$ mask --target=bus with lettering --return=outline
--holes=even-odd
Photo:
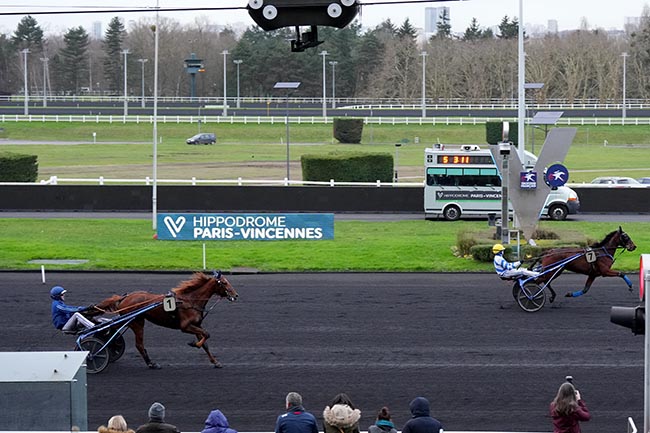
[[[450,221],[457,220],[464,216],[471,217],[486,217],[490,214],[499,214],[501,210],[501,177],[489,149],[483,149],[477,145],[465,145],[453,146],[437,144],[430,148],[425,148],[425,165],[424,210],[426,219],[436,219],[440,217]],[[560,186],[549,193],[541,214],[555,220],[565,220],[567,215],[577,213],[579,209],[579,200],[574,190],[565,186]],[[525,152],[524,169],[533,168],[537,158],[530,152]]]

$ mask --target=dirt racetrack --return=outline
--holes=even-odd
[[[211,335],[210,346],[225,368],[213,369],[202,351],[187,346],[191,336],[148,324],[145,329],[145,344],[152,358],[164,367],[160,370],[148,370],[133,346],[132,333],[126,333],[127,353],[101,373],[88,376],[88,429],[93,430],[118,412],[124,415],[132,428],[146,421],[147,409],[154,400],[167,406],[167,420],[185,431],[200,431],[209,410],[220,408],[237,431],[273,431],[276,416],[283,412],[284,397],[289,390],[302,393],[306,408],[322,421],[322,409],[335,394],[346,391],[362,411],[361,430],[368,428],[381,405],[389,405],[399,429],[409,417],[408,402],[418,394],[431,400],[432,414],[441,420],[446,431],[551,431],[548,405],[567,373],[573,376],[594,418],[582,431],[608,433],[625,430],[628,415],[641,425],[643,408],[643,338],[609,322],[611,305],[634,306],[637,299],[619,278],[597,280],[588,295],[573,300],[561,297],[567,291],[582,287],[584,276],[563,275],[555,285],[559,295],[555,304],[531,315],[516,307],[509,286],[491,274],[403,274],[388,273],[227,275],[241,296],[237,303],[220,302],[203,323]],[[49,287],[58,283],[70,291],[65,301],[73,305],[88,305],[115,293],[146,289],[163,294],[191,274],[87,273],[47,273],[47,284],[42,285],[40,273],[0,273],[1,351],[40,351],[73,349],[74,337],[57,332],[50,323]]]

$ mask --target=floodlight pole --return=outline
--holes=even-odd
[[[319,54],[322,56],[322,65],[323,73],[322,71],[323,81],[322,85],[323,89],[322,112],[322,116],[325,118],[327,117],[326,94],[326,57],[329,53],[327,51],[323,51]]]
[[[626,60],[628,56],[628,52],[623,52],[621,56],[622,56],[623,60],[623,76],[622,99],[622,124],[626,123],[625,122],[626,116]]]
[[[338,61],[330,61],[329,63],[332,67],[332,109],[336,108],[335,92],[336,74],[336,66],[338,63]]]
[[[24,56],[24,114],[26,117],[29,113],[29,103],[28,84],[27,61],[27,56],[30,52],[30,49],[23,49],[22,52]]]
[[[153,111],[153,163],[152,174],[153,178],[152,197],[152,224],[153,230],[157,230],[157,153],[158,131],[157,123],[158,109],[158,86],[159,64],[159,0],[156,1],[156,12],[154,34],[154,66]]]
[[[426,62],[427,52],[423,51],[421,54],[422,60],[422,94],[421,99],[422,97],[421,103],[422,117],[425,118],[426,116]]]
[[[525,160],[524,152],[525,142],[525,91],[524,87],[525,81],[525,64],[524,41],[524,30],[523,7],[523,0],[519,0],[519,12],[518,35],[518,138],[518,150],[520,162]]]
[[[237,85],[237,97],[236,106],[239,110],[240,106],[240,64],[244,61],[240,60],[233,60],[233,61],[236,65]]]
[[[124,111],[123,115],[126,117],[128,114],[128,103],[127,82],[127,55],[129,54],[129,50],[125,49],[121,52],[124,56],[124,106],[123,111]]]
[[[227,102],[227,56],[229,53],[227,49],[222,52],[223,56],[223,93],[224,91],[223,100],[223,110],[222,114],[224,117],[228,115]]]
[[[144,77],[145,63],[149,60],[145,58],[139,58],[138,60],[141,64],[141,88],[142,94],[141,107],[145,109],[145,90]]]
[[[47,74],[49,57],[43,57],[39,59],[43,62],[43,107],[47,107]]]

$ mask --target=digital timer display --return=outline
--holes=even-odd
[[[437,155],[437,163],[444,165],[458,165],[481,164],[485,164],[492,165],[493,163],[492,157],[488,155]]]

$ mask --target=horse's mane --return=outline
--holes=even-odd
[[[606,237],[600,242],[595,243],[591,245],[590,246],[590,247],[595,248],[603,247],[605,245],[611,240],[613,236],[620,232],[618,231],[620,230],[616,230],[606,235]]]
[[[213,278],[201,272],[195,272],[190,280],[182,281],[177,287],[172,290],[176,293],[190,292],[199,288],[206,284],[206,283]]]

